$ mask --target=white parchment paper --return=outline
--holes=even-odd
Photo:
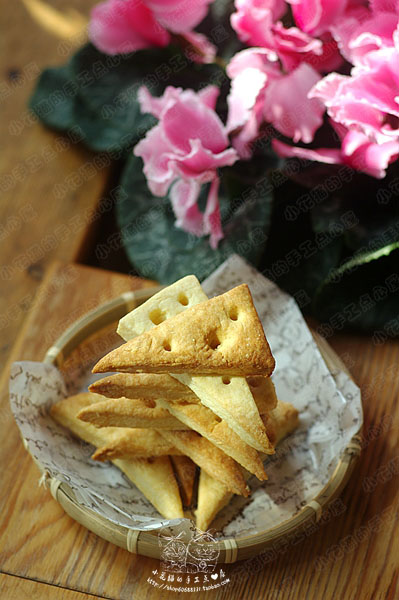
[[[206,293],[211,297],[245,282],[250,288],[276,362],[273,378],[279,398],[296,406],[300,413],[300,427],[278,447],[276,454],[265,462],[269,480],[261,484],[254,478],[250,481],[253,491],[250,499],[239,511],[234,500],[220,514],[224,522],[223,535],[230,536],[263,531],[289,518],[317,495],[331,476],[341,453],[362,424],[362,409],[359,389],[343,371],[330,372],[325,363],[295,301],[235,254],[222,264],[202,285]],[[155,509],[125,476],[114,465],[99,463],[90,459],[93,449],[90,445],[78,440],[48,416],[49,406],[68,394],[62,374],[56,367],[44,363],[23,361],[13,364],[10,379],[10,403],[16,421],[29,447],[30,452],[52,476],[67,483],[75,492],[78,502],[116,523],[138,529],[155,529],[168,525],[180,527],[184,525],[182,518],[171,521],[161,518]],[[82,391],[91,379],[89,372]]]

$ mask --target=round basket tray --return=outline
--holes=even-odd
[[[231,538],[225,538],[211,542],[218,554],[218,563],[230,563],[252,557],[264,551],[288,536],[297,535],[302,528],[319,521],[326,506],[338,496],[349,479],[361,450],[360,429],[345,449],[341,456],[331,477],[320,493],[316,496],[296,514],[277,526],[260,533]],[[162,550],[158,542],[158,531],[139,531],[118,525],[104,518],[87,508],[77,503],[74,493],[67,484],[53,478],[36,462],[43,475],[43,480],[55,499],[72,518],[101,537],[131,552],[154,558],[160,558]],[[100,306],[84,316],[67,329],[47,352],[44,361],[55,365],[61,369],[73,351],[89,338],[118,320],[128,312],[144,302],[162,288],[154,287],[133,292],[128,292]],[[312,332],[321,353],[329,369],[348,372],[343,363],[323,338]]]

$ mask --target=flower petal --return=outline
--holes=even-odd
[[[89,36],[94,45],[103,52],[112,55],[130,52],[154,46],[166,46],[170,40],[170,35],[155,19],[152,13],[142,0],[106,0],[93,8],[89,28]]]
[[[295,70],[279,79],[274,80],[269,83],[265,94],[264,113],[265,120],[272,123],[274,127],[284,135],[292,138],[296,142],[301,141],[308,143],[313,140],[314,134],[323,121],[324,106],[317,98],[308,98],[308,93],[321,76],[306,63],[301,63]]]
[[[181,88],[176,88],[169,86],[166,88],[162,96],[154,98],[146,86],[141,86],[138,91],[138,100],[140,104],[141,111],[144,113],[149,113],[159,119],[161,118],[163,112],[176,101],[177,101],[182,90]]]
[[[230,93],[227,100],[229,109],[226,128],[229,133],[243,126],[249,119],[253,108],[260,93],[266,85],[267,77],[266,73],[254,68],[250,67],[239,73],[232,81]]]
[[[218,197],[219,184],[220,182],[217,176],[211,183],[204,215],[204,234],[210,234],[210,246],[214,249],[216,249],[220,240],[224,237],[222,231],[220,213],[220,209]]]
[[[295,21],[298,27],[303,31],[317,36],[327,31],[337,20],[341,15],[345,9],[347,4],[347,0],[287,0],[288,3],[292,5],[292,10]]]
[[[193,178],[203,183],[208,182],[212,180],[216,169],[225,166],[229,166],[235,163],[238,158],[236,151],[231,148],[226,149],[220,153],[215,154],[202,146],[201,141],[197,140],[190,140],[191,149],[189,154],[183,155],[174,154],[173,158],[176,172],[181,176],[185,178]]]
[[[220,93],[220,89],[214,85],[208,85],[200,90],[197,94],[203,103],[210,109],[215,110],[216,106],[216,103]]]
[[[204,18],[208,10],[208,5],[214,0],[145,0],[147,5],[153,12],[156,18],[163,27],[174,33],[185,33],[198,25]]]
[[[358,170],[378,178],[383,178],[386,174],[386,170],[390,163],[397,159],[399,155],[399,141],[390,141],[385,143],[379,144],[370,141],[368,137],[359,132],[353,131],[349,131],[342,143],[342,148],[343,162]]]
[[[164,135],[161,125],[158,124],[149,131],[146,135],[135,147],[133,151],[135,155],[142,158],[144,162],[144,166],[143,170],[146,176],[149,188],[154,195],[158,196],[162,196],[166,195],[168,188],[176,176],[173,170],[173,164],[171,156],[173,149]]]
[[[182,152],[186,153],[190,152],[190,140],[199,139],[204,147],[216,153],[220,152],[225,149],[228,144],[227,134],[222,123],[216,113],[199,100],[195,93],[190,90],[185,90],[174,103],[163,115],[163,125],[165,134],[174,146]]]
[[[325,148],[313,149],[291,146],[278,140],[273,140],[272,145],[279,156],[287,158],[294,157],[330,164],[338,164],[342,162],[342,155],[340,149]]]
[[[199,237],[204,235],[204,216],[199,210],[197,203],[201,187],[202,185],[192,180],[178,180],[172,185],[170,192],[170,197],[172,205],[176,218],[175,225],[180,228]]]

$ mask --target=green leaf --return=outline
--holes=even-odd
[[[223,228],[225,236],[215,251],[210,247],[208,237],[198,238],[179,229],[174,224],[175,218],[168,198],[158,198],[151,195],[142,171],[142,160],[130,155],[124,170],[121,182],[122,191],[117,202],[117,218],[128,257],[140,275],[158,280],[162,283],[170,283],[187,274],[194,273],[201,280],[207,276],[232,253],[238,253],[256,265],[262,253],[267,237],[271,207],[271,195],[266,186],[264,173],[252,177],[250,184],[241,178],[241,171],[245,171],[242,164],[238,163],[237,168],[223,169],[219,196],[221,207]]]
[[[154,95],[160,95],[167,85],[173,85],[198,89],[206,82],[224,80],[223,70],[216,65],[194,65],[175,47],[142,50],[128,55],[108,56],[100,52],[90,43],[80,49],[65,66],[46,69],[41,76],[30,102],[30,107],[46,125],[61,131],[75,131],[91,150],[113,152],[117,156],[125,154],[156,122],[152,115],[142,114],[137,99],[137,91],[141,85],[146,85]]]
[[[353,330],[371,333],[377,331],[383,333],[380,338],[399,333],[398,311],[399,279],[398,269],[399,247],[399,216],[397,164],[393,166],[384,182],[365,176],[334,170],[310,190],[288,181],[276,193],[270,239],[264,258],[265,272],[283,288],[298,298],[303,309],[321,321],[327,335],[339,330]]]
[[[317,292],[314,302],[315,316],[337,330],[342,329],[354,329],[370,333],[379,329],[384,331],[389,322],[398,317],[399,285],[398,263],[399,255],[399,242],[395,242],[376,249],[363,251],[356,254],[338,268],[333,270],[322,284]]]

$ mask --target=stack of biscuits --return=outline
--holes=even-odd
[[[89,392],[66,398],[51,408],[52,418],[97,448],[92,458],[99,461],[109,460],[119,467],[164,517],[171,519],[185,516],[184,509],[195,507],[196,527],[207,530],[217,513],[237,494],[246,497],[251,494],[247,481],[252,473],[261,481],[268,479],[263,464],[264,459],[275,452],[275,445],[297,427],[298,413],[292,405],[278,401],[270,375],[274,368],[274,360],[247,285],[243,284],[215,298],[208,299],[196,277],[190,275],[163,289],[120,320],[117,332],[127,342],[105,356],[94,366],[93,373],[117,372],[97,381],[89,387]]]

